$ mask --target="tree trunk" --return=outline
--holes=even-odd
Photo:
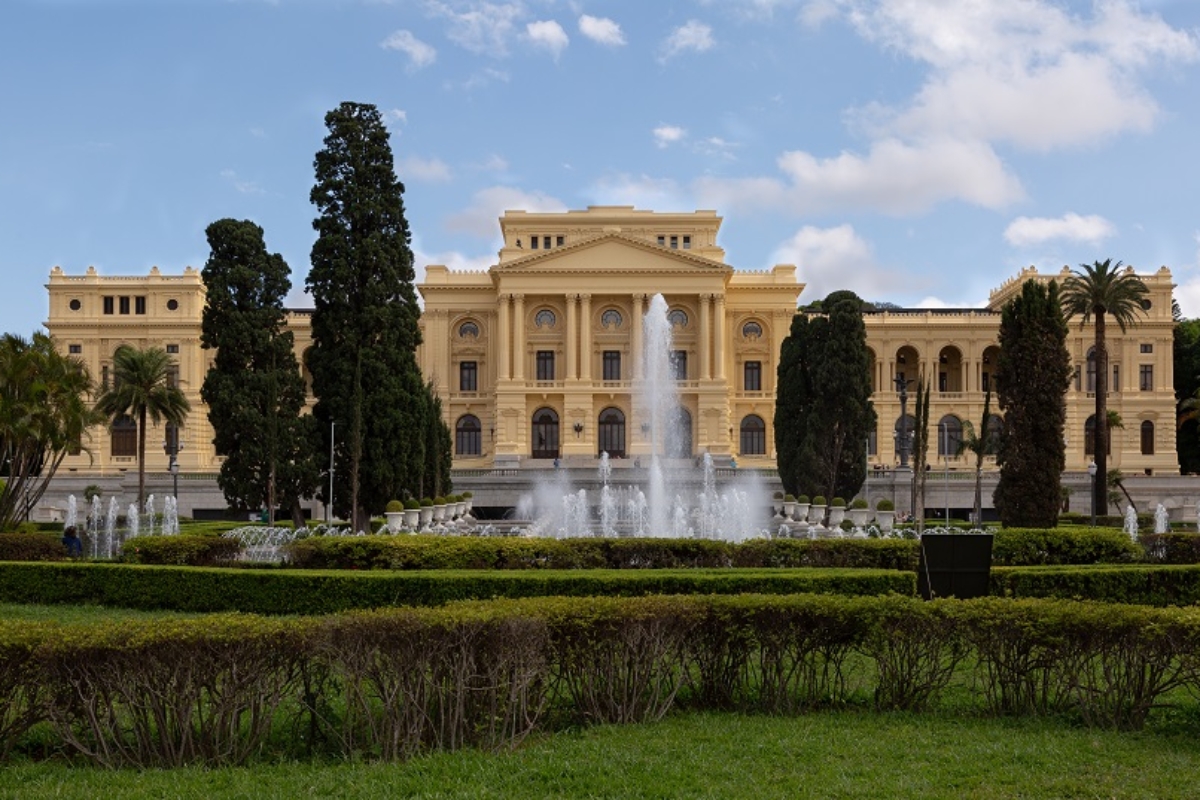
[[[977,462],[974,501],[974,525],[982,527],[981,513],[982,493],[982,456],[980,456]]]
[[[1101,310],[1096,312],[1095,331],[1095,356],[1096,364],[1094,446],[1094,459],[1097,467],[1093,482],[1093,512],[1101,517],[1107,513],[1107,469],[1108,447],[1107,395],[1108,377],[1108,363],[1105,333],[1105,312]]]
[[[138,513],[140,514],[144,508],[145,496],[144,488],[145,472],[146,428],[146,421],[147,413],[144,407],[139,413],[138,430]]]

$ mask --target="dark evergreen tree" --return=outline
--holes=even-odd
[[[314,453],[315,437],[312,417],[303,414],[306,387],[293,351],[293,335],[286,327],[285,299],[291,287],[288,266],[280,254],[268,254],[260,227],[252,222],[223,219],[209,225],[206,232],[211,253],[202,271],[206,292],[201,341],[203,347],[217,352],[200,390],[213,428],[215,451],[225,455],[217,481],[229,505],[240,510],[268,508],[272,524],[276,507],[288,508],[294,523],[303,524],[300,501],[316,492],[318,473]]]
[[[450,430],[443,418],[442,403],[432,383],[427,383],[425,403],[426,407],[426,461],[423,478],[423,494],[433,497],[447,495],[451,490],[452,441]]]
[[[1011,299],[1003,308],[999,333],[1000,352],[996,373],[997,393],[1005,424],[998,450],[1000,477],[993,499],[1003,526],[1045,528],[1056,526],[1061,499],[1060,479],[1065,463],[1065,395],[1069,386],[1071,367],[1066,341],[1068,331],[1055,281],[1045,285],[1032,279],[1023,285],[1021,294]]]
[[[789,335],[783,342],[777,376],[777,393],[774,425],[778,467],[782,481],[788,493],[850,498],[859,492],[865,480],[866,439],[875,424],[875,414],[870,401],[871,389],[868,352],[860,298],[850,291],[832,292],[820,305],[821,313],[795,315]]]
[[[1197,412],[1200,399],[1200,320],[1186,320],[1177,318],[1174,330],[1174,384],[1176,401],[1180,411],[1176,437],[1177,452],[1181,474],[1200,474],[1200,416]]]
[[[915,425],[912,434],[912,452],[913,478],[911,486],[911,507],[920,532],[924,530],[926,488],[929,466],[928,456],[929,442],[929,413],[931,390],[930,381],[923,376],[918,383],[914,412]]]
[[[350,518],[356,529],[364,529],[370,514],[382,511],[388,500],[419,493],[426,461],[425,388],[415,355],[420,339],[409,228],[404,214],[403,187],[395,173],[388,133],[375,106],[346,102],[326,115],[327,135],[314,163],[316,179],[311,198],[319,213],[313,224],[318,236],[312,250],[307,286],[313,300],[312,332],[314,343],[308,355],[321,437],[329,437],[331,424],[336,424],[335,511]]]

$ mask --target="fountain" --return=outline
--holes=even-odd
[[[1137,542],[1139,530],[1136,510],[1131,503],[1126,509],[1123,528],[1125,533],[1130,536],[1131,540]]]
[[[591,536],[608,537],[621,536],[725,539],[735,541],[769,535],[766,492],[751,472],[739,477],[738,482],[718,489],[713,457],[705,452],[698,472],[677,424],[679,397],[671,358],[672,348],[672,325],[666,300],[661,294],[653,296],[643,322],[644,350],[641,356],[641,375],[634,400],[634,410],[649,446],[647,469],[636,469],[633,479],[617,482],[609,455],[601,452],[597,475],[599,489],[592,498],[586,489],[571,487],[567,470],[556,470],[554,480],[543,483],[519,501],[516,511],[517,518],[530,521],[526,535],[560,537]]]
[[[1167,533],[1170,529],[1169,518],[1169,514],[1163,504],[1159,503],[1155,511],[1154,520],[1155,526],[1153,531],[1157,534]]]

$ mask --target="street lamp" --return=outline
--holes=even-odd
[[[179,438],[179,430],[173,426],[169,426],[166,437],[163,443],[163,448],[169,459],[168,466],[168,471],[173,477],[173,496],[178,503],[178,481],[179,465],[177,459],[178,453],[184,449],[184,445]]]
[[[1093,459],[1087,467],[1087,471],[1090,478],[1089,482],[1091,490],[1090,494],[1091,516],[1091,527],[1095,527],[1096,523],[1096,477],[1098,469],[1097,465]]]

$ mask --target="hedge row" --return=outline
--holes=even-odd
[[[130,563],[185,566],[216,566],[235,562],[241,551],[241,545],[237,540],[202,534],[186,534],[182,535],[138,537],[126,542],[122,551],[122,559]]]
[[[367,536],[363,537],[311,537],[294,543],[287,549],[291,565],[301,568],[328,569],[570,569],[593,568],[626,569],[721,567],[846,567],[915,570],[919,544],[914,540],[890,539],[755,539],[741,543],[688,539],[546,539],[415,536]],[[1073,530],[1005,529],[995,535],[993,557],[997,565],[1129,563],[1141,560],[1142,550],[1120,531],[1108,529]]]
[[[1158,606],[1180,606],[1200,603],[1200,565],[1144,565],[1110,566],[1098,565],[1089,567],[997,568],[992,570],[990,593],[996,597],[1087,599],[1112,603],[1128,603]]]
[[[567,599],[563,598],[456,604],[438,609],[396,609],[320,618],[276,619],[242,616],[81,626],[0,623],[0,751],[8,752],[35,723],[47,723],[60,745],[100,766],[169,767],[191,764],[220,765],[307,755],[290,748],[306,742],[309,755],[392,760],[431,750],[511,747],[530,733],[558,724],[629,723],[659,719],[675,706],[788,714],[856,702],[915,712],[931,708],[953,679],[974,688],[986,711],[996,714],[1077,714],[1086,725],[1138,730],[1169,691],[1200,690],[1200,611],[1049,601],[921,601],[899,597],[742,596]]]
[[[61,541],[61,535],[42,533],[0,533],[0,561],[60,561],[67,558],[66,548]]]
[[[458,600],[558,596],[638,596],[652,594],[784,594],[807,592],[865,595],[915,592],[915,572],[871,570],[686,570],[622,571],[596,570],[364,572],[189,568],[77,562],[57,564],[33,563],[0,563],[0,602],[51,604],[93,604],[134,609],[203,612],[238,611],[265,614],[320,614],[403,605],[430,606]]]

